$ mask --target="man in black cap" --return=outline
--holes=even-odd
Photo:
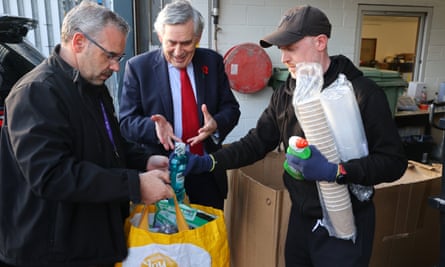
[[[359,107],[367,140],[369,154],[367,156],[342,162],[338,164],[330,162],[316,148],[311,146],[312,155],[309,159],[303,160],[289,154],[286,155],[289,164],[301,173],[305,178],[301,180],[295,178],[289,173],[283,171],[283,180],[289,192],[292,203],[285,249],[286,266],[337,266],[364,267],[369,265],[374,235],[375,221],[375,213],[372,198],[365,201],[359,200],[355,194],[350,193],[356,230],[355,240],[338,238],[329,235],[326,227],[317,227],[323,216],[316,182],[321,181],[370,186],[399,179],[406,170],[407,162],[402,143],[395,125],[385,93],[372,81],[363,76],[362,72],[354,66],[350,60],[341,55],[328,56],[327,46],[331,33],[331,25],[325,14],[317,8],[309,6],[300,6],[289,9],[283,16],[276,31],[259,41],[263,47],[277,46],[282,53],[281,61],[288,67],[290,75],[281,88],[275,90],[269,104],[257,122],[257,126],[244,137],[210,156],[190,157],[188,172],[199,172],[214,169],[233,169],[248,165],[265,157],[268,152],[280,147],[281,143],[287,148],[289,137],[296,135],[304,138],[305,134],[296,116],[292,102],[296,82],[295,65],[304,62],[315,62],[321,65],[324,75],[323,90],[334,82],[343,73],[352,84]]]

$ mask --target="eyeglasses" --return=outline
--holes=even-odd
[[[76,30],[83,34],[86,38],[87,39],[99,48],[106,54],[108,59],[117,63],[121,62],[125,55],[125,53],[118,55],[116,53],[109,51],[102,46],[98,43],[91,37],[80,29],[78,29]]]

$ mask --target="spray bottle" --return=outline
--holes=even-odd
[[[286,152],[302,159],[308,159],[311,155],[311,151],[308,145],[308,144],[307,140],[301,137],[297,136],[291,136],[289,139],[289,145]],[[284,169],[294,178],[298,180],[304,180],[304,178],[302,174],[297,170],[296,170],[288,164],[288,163],[286,159],[283,165]]]

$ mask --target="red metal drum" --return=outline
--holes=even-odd
[[[263,48],[256,44],[252,43],[244,43],[235,46],[229,49],[224,56],[225,70],[229,80],[231,88],[241,93],[254,93],[266,87],[272,74],[272,63],[268,55]]]

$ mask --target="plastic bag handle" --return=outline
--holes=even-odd
[[[189,227],[181,210],[175,194],[172,188],[171,188],[173,195],[174,202],[175,206],[176,216],[176,220],[179,233],[180,232],[184,231],[189,230]],[[149,230],[148,228],[149,222],[148,224],[149,213],[149,209],[148,205],[145,205],[143,209],[142,216],[140,221],[138,227],[142,229]]]
[[[144,205],[144,206],[141,217],[138,227],[139,228],[143,229],[148,231],[149,229],[149,224],[148,220],[149,216],[149,210],[150,210],[148,206],[146,205]]]
[[[180,208],[175,194],[172,188],[171,188],[173,195],[174,202],[175,206],[176,216],[176,220],[179,233],[180,232],[184,231],[189,230],[189,229],[188,225]]]

